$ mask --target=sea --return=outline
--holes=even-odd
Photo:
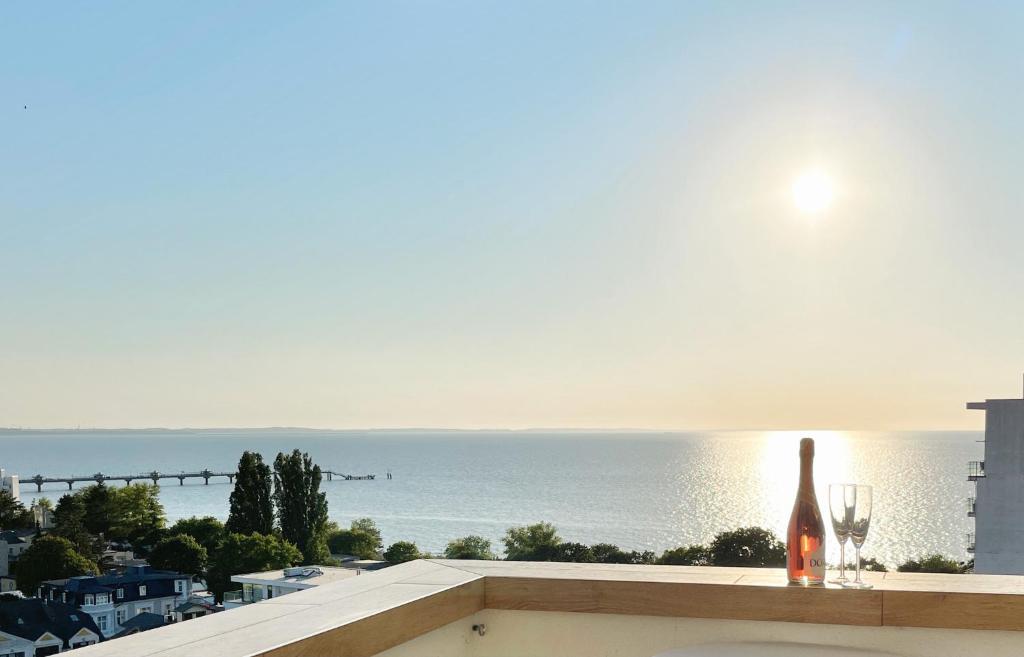
[[[798,441],[806,435],[816,440],[815,485],[823,516],[828,523],[828,483],[849,482],[874,486],[874,513],[863,555],[893,566],[909,558],[935,552],[966,560],[966,534],[974,529],[965,504],[974,487],[966,479],[968,461],[983,459],[982,432],[714,431],[678,432],[618,431],[332,431],[278,429],[272,430],[0,431],[0,466],[22,477],[22,496],[26,503],[41,495],[55,501],[68,490],[66,484],[46,484],[40,493],[28,479],[33,476],[121,475],[151,472],[233,471],[243,450],[259,451],[270,463],[278,452],[301,449],[324,469],[355,475],[376,474],[375,480],[324,480],[320,486],[327,494],[330,518],[346,527],[354,518],[371,517],[381,529],[386,544],[405,539],[432,553],[441,553],[449,540],[475,533],[491,540],[499,553],[506,528],[542,521],[553,523],[564,541],[613,543],[627,550],[655,550],[708,542],[719,532],[746,526],[763,526],[784,537],[798,482]],[[162,480],[159,494],[169,522],[195,515],[226,519],[232,485],[223,477],[204,485],[201,479]],[[838,563],[838,545],[829,534],[828,560]]]

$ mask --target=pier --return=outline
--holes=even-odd
[[[159,485],[161,480],[170,479],[177,479],[182,487],[186,479],[203,479],[205,485],[209,485],[211,478],[224,477],[232,484],[237,472],[220,472],[207,469],[201,471],[172,473],[151,472],[125,475],[108,475],[101,473],[85,476],[59,476],[49,477],[38,474],[23,481],[34,483],[37,487],[37,492],[41,492],[43,484],[52,483],[63,483],[68,486],[68,490],[72,490],[75,483],[84,482],[102,484],[108,481],[123,481],[128,486],[134,481],[151,481],[155,485]],[[332,481],[336,478],[343,480],[374,480],[376,475],[352,475],[330,470],[320,471],[327,481]]]

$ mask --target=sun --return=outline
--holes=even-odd
[[[792,192],[794,203],[799,211],[809,214],[818,214],[828,209],[834,200],[834,189],[832,181],[826,174],[819,170],[809,170],[799,175],[792,185]]]

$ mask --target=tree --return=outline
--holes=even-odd
[[[722,532],[717,535],[708,548],[711,565],[718,566],[759,567],[784,567],[786,563],[786,546],[769,530],[757,527],[748,527],[730,531]]]
[[[965,573],[972,569],[972,564],[957,561],[939,554],[934,554],[914,559],[910,559],[897,567],[897,571],[902,572],[914,572],[960,574]]]
[[[109,539],[129,541],[135,549],[143,549],[153,546],[161,539],[166,520],[163,507],[159,500],[159,488],[153,484],[146,483],[130,485],[120,488],[110,490],[110,504],[111,514],[109,532]]]
[[[508,529],[505,536],[502,540],[505,546],[506,559],[513,561],[550,561],[561,541],[554,526],[550,523],[543,522],[523,527],[513,527]]]
[[[309,456],[296,449],[289,455],[280,452],[274,462],[274,496],[282,537],[296,545],[302,553],[305,564],[323,563],[331,558],[326,544],[325,528],[327,524],[327,506],[326,493],[320,492],[321,472],[319,466],[314,464]]]
[[[169,536],[186,535],[191,537],[211,555],[215,553],[227,534],[224,523],[212,516],[200,517],[192,517],[178,520],[167,532]]]
[[[101,558],[103,551],[103,543],[97,537],[89,533],[85,525],[86,507],[82,496],[74,494],[64,494],[58,501],[53,513],[54,528],[51,533],[69,540],[81,555],[92,561],[97,561]]]
[[[353,521],[348,530],[336,530],[328,534],[327,543],[331,554],[341,554],[354,555],[364,559],[378,559],[383,548],[380,531],[372,520],[368,518],[361,518]]]
[[[233,489],[230,498],[230,508],[228,520],[225,526],[227,531],[231,533],[249,534],[253,532],[264,534],[272,534],[274,529],[274,519],[273,500],[271,488],[272,479],[269,465],[265,464],[260,453],[244,451],[240,459]]]
[[[49,535],[38,538],[19,556],[16,576],[16,582],[19,590],[30,597],[35,594],[41,582],[52,579],[60,579],[89,574],[96,574],[98,570],[96,564],[78,553],[73,545],[67,540],[58,536]]]
[[[112,490],[103,483],[88,486],[76,492],[75,495],[80,497],[84,505],[85,512],[83,519],[86,530],[91,534],[105,536],[109,534],[113,516],[113,501]]]
[[[663,565],[678,565],[701,566],[709,565],[710,561],[710,555],[707,547],[702,545],[691,545],[667,550],[658,558],[657,563]]]
[[[590,563],[596,562],[593,550],[588,546],[580,543],[568,542],[564,542],[556,546],[551,560],[561,562]]]
[[[612,544],[595,544],[591,548],[595,562],[600,563],[635,564],[652,564],[655,560],[655,556],[653,552],[647,551],[624,551]]]
[[[185,534],[179,534],[167,537],[158,542],[148,556],[148,560],[151,565],[158,569],[174,571],[195,576],[203,574],[207,568],[208,554],[206,548],[199,544],[192,536]]]
[[[384,559],[392,564],[398,564],[414,560],[421,558],[421,555],[415,543],[407,541],[398,541],[390,546],[384,553]]]
[[[34,515],[17,499],[7,490],[0,489],[0,529],[29,529],[35,527]]]
[[[303,558],[301,553],[295,545],[275,535],[265,535],[254,532],[248,535],[232,533],[227,535],[217,553],[211,557],[207,577],[208,589],[214,593],[218,601],[222,601],[224,592],[239,587],[229,580],[232,575],[280,569],[301,563]]]
[[[491,560],[496,558],[491,549],[491,541],[476,535],[471,535],[463,538],[452,540],[447,545],[444,554],[445,558],[450,559],[458,559]]]

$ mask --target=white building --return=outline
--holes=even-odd
[[[966,408],[985,410],[984,461],[969,463],[968,479],[976,483],[976,496],[968,501],[968,515],[974,515],[976,524],[975,532],[967,537],[967,549],[974,552],[976,573],[993,574],[1024,574],[1024,399],[989,399],[983,402],[968,403]]]
[[[8,474],[6,470],[0,467],[0,489],[9,492],[15,499],[20,501],[20,485],[18,475],[12,474]]]
[[[192,582],[191,575],[153,569],[147,565],[128,566],[126,573],[113,573],[97,576],[81,576],[60,580],[44,581],[39,590],[39,597],[53,601],[65,602],[73,605],[92,617],[105,638],[111,637],[126,629],[122,624],[134,617],[143,614],[155,614],[163,617],[166,622],[176,622],[176,608],[192,596]]]
[[[306,566],[271,571],[231,576],[231,581],[242,584],[242,589],[225,593],[224,600],[224,609],[228,610],[253,603],[357,576],[363,571],[357,569],[322,566]]]

